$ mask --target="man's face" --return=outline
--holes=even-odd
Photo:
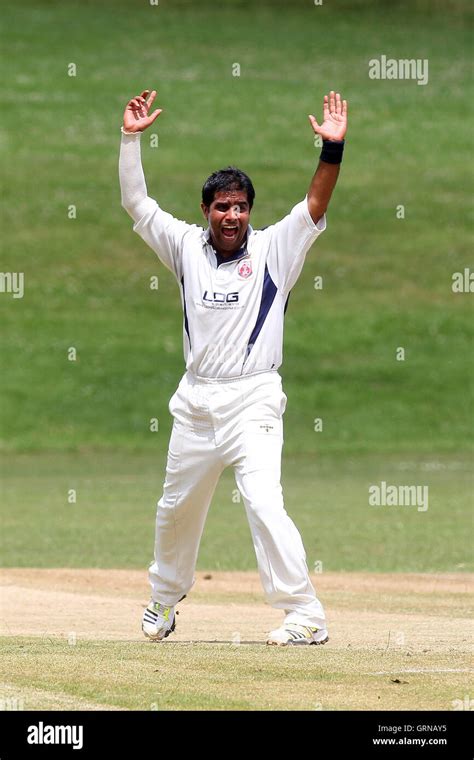
[[[235,252],[242,246],[247,230],[249,222],[250,210],[246,191],[232,190],[215,192],[214,199],[209,207],[201,203],[202,210],[209,223],[214,246],[219,253],[226,255],[230,255]]]

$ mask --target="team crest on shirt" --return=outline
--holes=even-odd
[[[246,279],[251,276],[253,272],[252,268],[252,264],[250,259],[244,259],[238,267],[238,274],[242,279]]]

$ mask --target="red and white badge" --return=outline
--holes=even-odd
[[[238,274],[241,278],[246,279],[252,275],[252,264],[250,260],[243,260],[238,267]]]

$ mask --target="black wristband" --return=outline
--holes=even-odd
[[[323,145],[322,150],[320,156],[320,160],[332,164],[339,164],[342,162],[345,140],[337,141],[323,140]]]

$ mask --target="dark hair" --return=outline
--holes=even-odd
[[[204,205],[209,208],[215,197],[216,192],[227,190],[237,190],[246,191],[249,208],[252,208],[255,196],[255,191],[251,180],[244,172],[235,167],[229,166],[230,167],[213,172],[205,182],[202,191],[202,200]]]

